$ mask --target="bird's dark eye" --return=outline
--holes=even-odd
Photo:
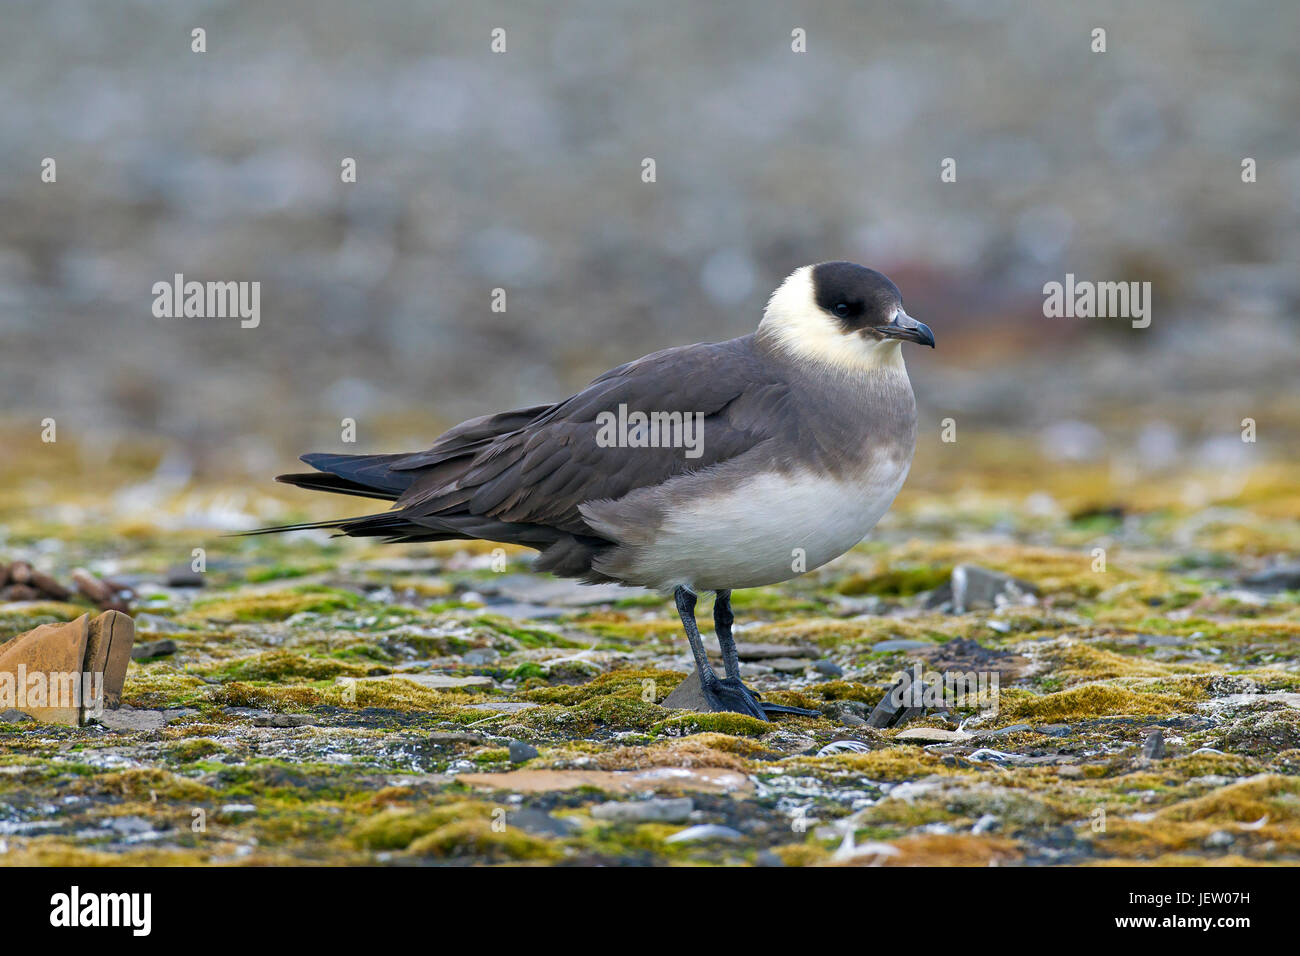
[[[842,316],[846,316],[849,314],[850,308],[848,304],[842,302],[835,305],[834,310],[837,315]]]

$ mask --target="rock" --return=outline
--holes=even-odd
[[[48,574],[32,569],[30,573],[30,585],[36,588],[45,595],[59,601],[67,601],[73,593]]]
[[[997,817],[990,814],[983,814],[972,827],[971,832],[974,834],[983,834],[1000,828],[1001,824]]]
[[[183,565],[167,570],[164,581],[167,587],[176,588],[200,588],[206,584],[205,573],[193,571],[191,567]]]
[[[112,589],[104,582],[85,569],[79,568],[71,572],[71,577],[79,592],[94,603],[101,605],[105,604],[113,600],[114,596]]]
[[[782,673],[791,674],[791,673],[802,674],[808,667],[807,661],[793,658],[775,658],[765,660],[766,665],[778,673]]]
[[[673,834],[664,840],[669,843],[697,842],[719,840],[734,840],[741,839],[743,835],[738,831],[729,827],[713,824],[706,824],[693,826]]]
[[[694,809],[694,801],[688,797],[680,798],[656,798],[638,801],[609,801],[592,807],[590,811],[592,816],[597,819],[612,822],[628,822],[632,823],[651,822],[677,823],[686,821]]]
[[[1205,840],[1205,846],[1208,848],[1222,848],[1232,845],[1235,841],[1235,837],[1232,833],[1222,830],[1215,830]]]
[[[1147,760],[1157,760],[1165,758],[1165,747],[1163,731],[1157,727],[1146,738],[1142,750],[1142,759]]]
[[[1037,732],[1048,736],[1059,737],[1067,736],[1072,733],[1073,728],[1067,724],[1047,724],[1034,728]]]
[[[664,700],[660,706],[671,709],[683,709],[698,712],[709,712],[711,708],[703,696],[698,672],[693,670],[688,677],[681,682]]]
[[[865,727],[870,726],[867,720],[852,713],[845,711],[840,711],[838,719],[843,725],[853,727]]]
[[[398,680],[406,680],[430,689],[487,688],[494,686],[493,678],[481,675],[455,676],[438,673],[394,673],[396,674],[356,678],[337,678],[338,682],[342,683],[354,680],[358,683],[369,682],[384,682]]]
[[[757,867],[784,867],[785,864],[781,857],[769,849],[764,849],[757,854],[755,862]]]
[[[1015,603],[1026,603],[1028,598],[1037,594],[1037,587],[1030,582],[1017,579],[1005,574],[969,564],[958,564],[953,570],[950,584],[952,597],[953,612],[960,614],[972,609],[996,607],[1000,604]]]
[[[581,828],[581,824],[574,820],[553,817],[544,811],[531,808],[523,808],[506,813],[507,826],[515,826],[529,833],[560,837],[567,837]]]
[[[895,740],[904,742],[929,744],[934,743],[955,743],[971,739],[973,735],[967,732],[933,728],[913,728],[902,731],[896,735]]]
[[[907,690],[911,685],[911,675],[903,674],[896,683],[889,688],[867,718],[868,725],[875,728],[883,728],[891,726],[901,726],[908,721],[921,715],[924,711],[923,707],[910,706],[907,702]]]
[[[977,736],[990,738],[1008,736],[1015,733],[1026,732],[1032,732],[1034,729],[1031,725],[1023,723],[1017,723],[1006,727],[995,730],[982,733]]]
[[[892,652],[918,650],[934,646],[932,642],[926,641],[903,639],[891,639],[878,642],[871,647],[872,652]]]
[[[146,660],[157,657],[174,654],[177,649],[176,643],[169,638],[155,641],[147,642],[136,645],[132,648],[131,657],[135,660]]]
[[[461,659],[465,664],[473,666],[482,666],[490,664],[499,659],[501,655],[498,651],[490,647],[483,648],[474,648],[462,655]]]
[[[541,705],[531,702],[499,701],[491,701],[466,705],[466,709],[478,710],[512,714],[535,708]]]
[[[72,622],[42,625],[0,644],[0,674],[16,675],[24,671],[31,676],[42,675],[47,682],[42,697],[29,697],[26,690],[14,700],[22,710],[40,721],[78,726],[104,707],[116,707],[119,702],[134,638],[133,623],[130,616],[111,610],[92,618],[86,613]],[[68,681],[60,682],[54,675],[69,675]]]
[[[1250,693],[1230,694],[1215,698],[1200,705],[1204,709],[1216,709],[1226,707],[1254,706],[1277,703],[1294,708],[1300,708],[1300,693],[1294,692],[1277,691],[1266,693]]]
[[[1288,590],[1300,590],[1300,563],[1286,563],[1275,565],[1253,573],[1244,577],[1241,582],[1244,586],[1253,590],[1265,591]]]
[[[511,763],[522,763],[537,757],[539,753],[538,749],[534,746],[525,742],[517,740],[513,740],[508,744],[509,756]]]
[[[8,708],[0,713],[0,722],[11,723],[34,721],[34,718],[30,715],[14,708]]]
[[[485,744],[485,738],[479,735],[467,732],[433,732],[427,736],[426,741],[434,747],[479,746]]]
[[[824,676],[832,678],[837,678],[843,676],[843,669],[836,663],[828,659],[817,660],[813,665],[813,669],[818,673]]]
[[[306,714],[295,714],[274,713],[254,718],[253,724],[258,727],[289,728],[313,725],[314,721],[312,717]]]
[[[123,732],[143,732],[157,730],[164,726],[168,719],[167,714],[159,710],[135,709],[127,704],[117,709],[107,709],[95,716],[98,722],[108,729]]]

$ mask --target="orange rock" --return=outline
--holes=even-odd
[[[68,623],[43,625],[0,644],[0,710],[12,708],[26,713],[38,720],[77,726],[106,706],[112,708],[119,706],[135,633],[132,618],[117,611],[106,611],[91,621],[88,614]]]

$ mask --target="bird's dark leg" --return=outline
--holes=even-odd
[[[729,599],[730,591],[717,592],[714,616],[726,674],[725,678],[719,678],[708,661],[695,617],[696,595],[685,587],[678,587],[675,592],[675,602],[690,644],[700,680],[701,693],[711,712],[734,712],[766,720],[770,714],[787,713],[817,716],[817,712],[796,708],[764,704],[740,681],[738,656],[731,631],[733,620]]]
[[[690,644],[699,676],[702,695],[710,710],[714,712],[730,711],[762,719],[766,719],[764,712],[756,700],[737,677],[718,678],[707,658],[694,613],[697,599],[695,594],[684,587],[678,587],[675,592],[675,602]]]
[[[734,618],[730,602],[731,590],[715,591],[715,601],[713,611],[715,630],[721,651],[726,677],[739,679],[739,664],[737,650],[732,634]]]
[[[775,714],[794,714],[808,716],[819,716],[819,711],[762,702],[759,694],[746,687],[740,679],[738,654],[732,631],[734,616],[730,602],[731,590],[720,590],[715,592],[714,617],[715,629],[723,660],[727,680],[732,681],[749,696],[766,717]]]

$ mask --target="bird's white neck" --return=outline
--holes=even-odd
[[[900,341],[870,338],[856,333],[845,333],[829,314],[816,306],[810,267],[802,267],[789,276],[770,298],[757,333],[760,341],[768,347],[798,361],[826,366],[848,373],[887,369],[905,372]]]

